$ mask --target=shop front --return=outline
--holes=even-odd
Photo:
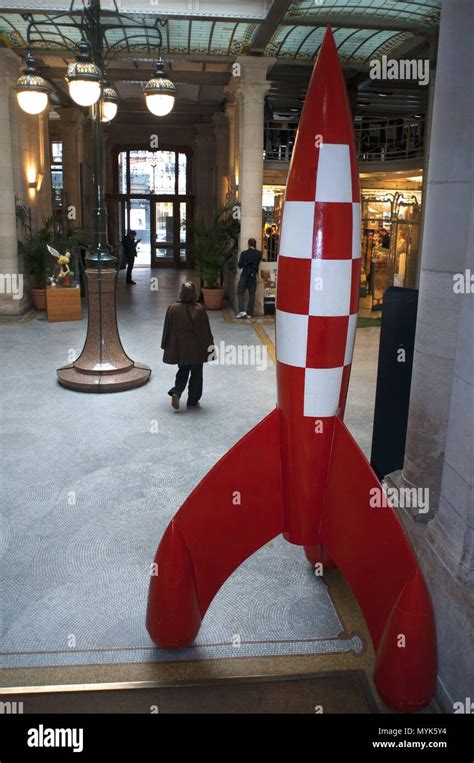
[[[361,195],[361,305],[375,311],[381,308],[384,293],[389,286],[415,288],[417,284],[417,272],[419,252],[421,213],[421,191],[417,190],[404,191],[384,189],[363,189]]]
[[[360,285],[361,307],[371,311],[381,310],[384,293],[389,286],[416,288],[419,258],[422,199],[422,175],[411,176],[406,172],[376,174],[361,174],[361,278]],[[262,260],[260,272],[264,285],[264,297],[265,313],[273,313],[275,308],[277,271],[277,265],[285,190],[285,184],[265,184],[262,190]]]

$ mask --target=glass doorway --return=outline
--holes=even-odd
[[[151,250],[151,232],[150,201],[131,199],[125,210],[125,222],[123,236],[129,228],[136,231],[136,237],[139,242],[137,246],[137,255],[135,263],[139,266],[150,266]]]
[[[189,258],[189,223],[192,218],[192,198],[187,192],[189,185],[189,163],[187,153],[183,151],[152,151],[133,149],[118,152],[116,167],[116,185],[118,193],[107,195],[111,239],[115,244],[119,243],[129,228],[136,231],[136,238],[140,240],[137,249],[137,265],[152,267],[186,267],[191,265]]]

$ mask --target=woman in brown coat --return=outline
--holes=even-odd
[[[203,363],[207,362],[214,343],[206,310],[197,303],[197,296],[194,284],[189,281],[182,285],[179,301],[169,306],[165,318],[161,346],[164,351],[163,362],[174,365],[179,364],[174,386],[168,393],[172,399],[172,405],[174,409],[179,410],[180,398],[185,389],[189,378],[187,408],[197,408],[202,394],[203,378]]]

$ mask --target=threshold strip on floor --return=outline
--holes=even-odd
[[[267,348],[267,352],[274,364],[276,364],[276,352],[274,343],[263,327],[262,323],[274,324],[274,319],[260,320],[253,320],[249,321],[240,319],[233,318],[228,308],[223,308],[221,311],[225,322],[237,323],[247,325],[251,325],[259,338],[261,343]]]
[[[0,319],[0,325],[5,325],[24,324],[38,318],[39,314],[37,311],[33,310],[21,316],[13,316],[11,317],[3,316]]]

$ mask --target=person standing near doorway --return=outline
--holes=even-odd
[[[260,251],[256,249],[256,241],[253,237],[248,240],[248,249],[241,252],[238,264],[238,268],[242,270],[237,290],[238,298],[238,307],[239,311],[237,319],[252,318],[253,316],[258,270],[262,255]],[[244,307],[245,292],[248,291],[248,299],[247,312]]]
[[[123,236],[122,243],[124,256],[127,264],[126,281],[127,284],[135,285],[137,283],[132,280],[132,272],[136,255],[137,257],[137,245],[139,242],[135,240],[136,231],[129,229],[124,237]]]
[[[176,375],[175,384],[168,392],[171,397],[171,403],[174,410],[179,410],[181,397],[189,381],[187,404],[188,409],[199,407],[199,401],[202,395],[203,383],[203,364],[208,361],[209,355],[213,349],[214,341],[206,311],[197,301],[197,295],[195,285],[189,281],[182,285],[179,300],[168,307],[165,318],[162,337],[161,347],[164,351],[163,362],[169,364],[178,365],[178,371]]]

